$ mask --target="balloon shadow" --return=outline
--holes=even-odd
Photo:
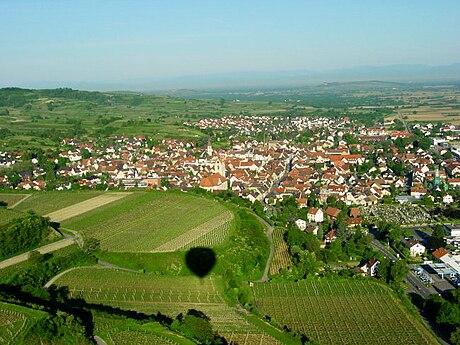
[[[212,269],[215,265],[216,261],[216,256],[213,250],[209,248],[201,247],[196,247],[190,249],[186,254],[185,258],[185,262],[188,268],[196,275],[201,278],[205,277]]]

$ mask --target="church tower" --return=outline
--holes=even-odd
[[[213,150],[211,144],[211,140],[209,137],[207,147],[207,154],[208,156],[212,156],[213,152]]]

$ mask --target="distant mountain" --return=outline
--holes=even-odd
[[[167,93],[176,93],[176,95],[182,95],[192,96],[194,89],[239,89],[285,87],[294,87],[325,83],[375,80],[393,82],[447,82],[460,81],[460,62],[451,65],[435,66],[419,64],[415,65],[408,65],[362,66],[350,68],[320,71],[309,71],[305,70],[291,71],[254,71],[191,76],[157,79],[128,80],[110,83],[70,82],[45,82],[17,86],[39,88],[70,87],[79,89],[109,91],[123,90],[142,91],[152,91],[171,90]]]

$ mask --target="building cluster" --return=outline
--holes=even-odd
[[[394,142],[398,138],[408,138],[413,134],[405,130],[388,130],[383,125],[369,128],[357,124],[349,118],[254,116],[239,115],[212,119],[202,119],[198,122],[186,124],[205,130],[212,129],[233,132],[230,149],[215,149],[211,141],[204,147],[199,147],[194,143],[176,139],[164,140],[153,146],[144,136],[127,137],[119,136],[107,138],[102,141],[90,140],[80,141],[74,138],[64,139],[62,143],[64,148],[57,158],[49,156],[48,160],[57,164],[64,161],[55,171],[56,182],[52,187],[58,189],[71,188],[76,185],[84,187],[161,188],[175,187],[184,190],[199,187],[211,192],[230,190],[252,202],[257,200],[267,204],[272,204],[289,196],[294,196],[301,207],[307,207],[313,195],[320,205],[325,205],[330,197],[349,205],[373,206],[386,197],[395,196],[395,191],[406,191],[399,201],[404,202],[411,198],[420,199],[434,189],[444,193],[444,202],[453,202],[454,198],[447,193],[449,188],[460,186],[460,164],[454,154],[444,158],[446,152],[452,151],[447,138],[458,132],[455,127],[436,129],[431,125],[416,125],[412,128],[434,137],[435,145],[428,148],[416,148],[411,140],[403,147],[397,147]],[[18,189],[47,189],[49,172],[32,160],[34,168],[31,174],[20,172],[20,181],[14,187]],[[10,168],[21,161],[21,153],[9,152],[0,152],[0,167]],[[263,140],[250,139],[251,135],[261,131],[269,133],[272,138]],[[0,176],[0,183],[5,187],[12,187],[11,175],[5,174]],[[276,133],[290,133],[290,138],[280,137]],[[436,156],[443,158],[436,166]]]

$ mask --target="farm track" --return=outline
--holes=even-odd
[[[24,197],[20,200],[18,201],[14,204],[8,207],[8,209],[12,209],[19,205],[33,195],[31,194],[24,194]]]
[[[256,283],[266,282],[269,281],[269,273],[274,254],[274,247],[273,234],[274,228],[266,221],[262,218],[255,214],[254,214],[264,226],[267,230],[266,234],[270,242],[270,253],[262,276],[259,280],[253,281]]]
[[[65,238],[59,241],[37,248],[32,251],[37,251],[41,254],[46,254],[66,247],[71,245],[75,243],[73,239],[69,238]],[[18,255],[0,262],[0,269],[8,267],[28,260],[31,251]]]
[[[56,222],[60,222],[87,212],[92,210],[123,198],[131,194],[132,193],[107,193],[81,202],[47,214],[45,217],[49,217],[52,221]]]

